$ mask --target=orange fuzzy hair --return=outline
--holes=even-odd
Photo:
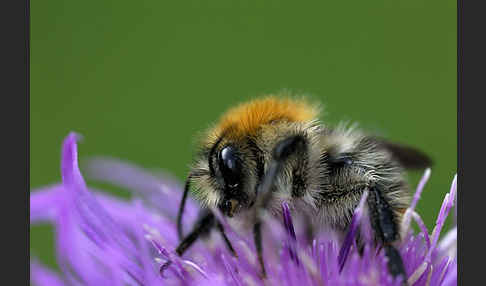
[[[263,125],[277,121],[298,122],[305,122],[315,119],[319,113],[319,108],[315,105],[311,106],[305,99],[295,99],[283,97],[271,96],[253,100],[249,102],[241,104],[227,111],[220,119],[216,126],[211,133],[217,137],[226,132],[225,137],[236,138],[244,136],[252,135]]]

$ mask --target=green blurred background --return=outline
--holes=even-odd
[[[32,189],[60,181],[60,150],[62,138],[70,131],[77,131],[85,137],[79,146],[81,158],[93,155],[108,155],[131,161],[148,168],[164,168],[183,180],[194,149],[194,135],[208,127],[226,108],[253,97],[287,88],[296,92],[310,94],[325,104],[327,122],[335,123],[344,120],[358,121],[361,127],[389,138],[421,148],[434,158],[435,163],[429,183],[417,208],[431,231],[443,198],[456,171],[456,0],[347,1],[231,1],[227,0],[191,1],[52,1],[31,1],[30,185]],[[50,265],[55,265],[52,230],[46,226],[31,227],[31,253]],[[422,173],[410,173],[410,183],[415,186]]]

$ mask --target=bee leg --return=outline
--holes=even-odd
[[[208,210],[202,210],[200,213],[200,219],[196,223],[191,232],[185,237],[182,240],[179,244],[176,249],[176,253],[181,257],[187,249],[201,236],[207,235],[213,226],[214,226],[215,218],[212,212]],[[171,259],[163,264],[160,268],[161,275],[172,263]]]
[[[272,188],[288,157],[298,151],[302,151],[306,146],[306,139],[302,136],[296,135],[287,138],[279,142],[273,150],[273,158],[263,179],[257,190],[257,200],[254,208],[255,212],[255,220],[256,222],[253,229],[254,241],[257,252],[258,259],[261,269],[261,275],[264,279],[266,276],[266,272],[263,259],[263,254],[261,230],[261,224],[260,211],[266,208],[268,204],[271,200],[273,195]]]
[[[228,249],[234,257],[238,257],[238,256],[231,243],[225,233],[225,231],[223,225],[219,222],[218,221],[217,226],[218,230],[222,236]]]
[[[203,210],[201,217],[195,225],[193,229],[180,243],[176,249],[177,254],[180,256],[197,240],[200,236],[207,235],[213,226],[215,222],[215,218],[212,212],[208,210]]]
[[[179,238],[182,241],[180,246],[182,246],[184,239],[183,241],[182,222],[182,218],[184,210],[185,205],[190,187],[190,180],[192,176],[192,174],[190,174],[187,179],[185,185],[183,196],[180,203],[177,216],[177,230]],[[219,222],[218,221],[217,227],[223,238],[228,248],[232,254],[233,256],[237,257],[237,255],[233,247],[227,237],[224,231],[223,225]],[[194,235],[190,235],[185,239],[193,239]],[[192,244],[192,242],[188,245]],[[187,241],[188,242],[191,240]]]
[[[368,202],[370,213],[371,224],[375,232],[375,235],[385,250],[385,254],[388,259],[388,268],[392,276],[396,277],[401,275],[404,280],[404,284],[405,286],[407,277],[402,258],[399,252],[393,244],[399,240],[399,229],[396,217],[391,207],[384,197],[379,185],[376,185],[370,188],[370,194],[368,198]]]
[[[185,184],[183,196],[180,203],[177,216],[177,230],[179,239],[180,241],[183,237],[182,226],[182,216],[184,211],[185,203],[186,202],[190,187],[190,183],[191,177],[193,175],[189,175],[187,179]]]
[[[257,256],[258,260],[261,270],[261,276],[262,278],[266,278],[266,272],[264,263],[263,258],[262,238],[261,233],[261,223],[259,219],[255,224],[253,229],[254,241],[257,252]]]
[[[266,208],[267,204],[271,199],[273,194],[271,190],[274,185],[278,175],[283,167],[286,160],[293,154],[306,148],[306,139],[302,136],[296,135],[287,138],[279,142],[273,150],[273,159],[270,163],[267,171],[262,180],[262,182],[259,186],[257,190],[257,204],[255,209],[262,208]]]

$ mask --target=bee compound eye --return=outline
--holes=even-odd
[[[241,176],[241,169],[238,156],[236,149],[232,146],[226,146],[220,151],[219,156],[219,167],[223,178],[228,188],[234,188],[238,187]]]
[[[220,158],[221,162],[224,166],[226,168],[231,170],[235,170],[236,168],[236,161],[237,159],[236,152],[233,147],[229,146],[227,146],[222,149],[220,153]]]

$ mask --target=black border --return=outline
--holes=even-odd
[[[486,78],[486,51],[484,31],[486,24],[484,16],[485,6],[483,1],[467,0],[459,0],[457,8],[458,40],[458,64],[457,68],[458,78],[458,183],[458,285],[482,285],[484,280],[485,254],[484,220],[486,207],[486,193],[483,179],[484,175],[485,140],[483,140],[485,107],[484,100],[486,96],[484,85]]]
[[[0,136],[2,145],[2,163],[3,169],[1,175],[2,189],[2,206],[0,210],[2,237],[2,260],[5,265],[2,272],[2,284],[11,285],[29,285],[30,271],[29,261],[30,257],[29,239],[30,235],[29,224],[30,210],[29,187],[29,62],[29,49],[30,21],[29,0],[2,1],[0,5],[1,16],[0,21],[2,29],[0,50],[2,50],[1,79],[1,105],[0,119],[2,123],[2,131]]]

